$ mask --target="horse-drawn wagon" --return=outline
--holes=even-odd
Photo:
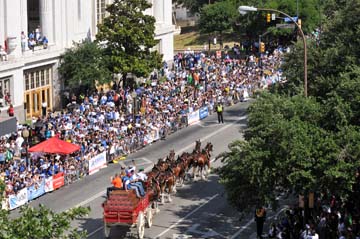
[[[151,207],[151,193],[147,192],[144,198],[137,198],[135,192],[132,190],[124,191],[126,190],[116,190],[112,191],[107,199],[103,204],[103,208],[104,232],[107,239],[110,235],[110,230],[112,226],[120,225],[131,226],[136,226],[137,235],[139,239],[141,239],[144,237],[145,229],[145,223],[148,227],[152,227],[153,210]]]

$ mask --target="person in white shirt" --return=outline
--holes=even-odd
[[[139,171],[136,175],[136,177],[140,180],[144,182],[146,182],[148,177],[147,176],[144,171],[144,168],[139,168]]]

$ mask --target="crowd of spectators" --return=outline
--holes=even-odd
[[[6,194],[13,194],[25,187],[38,183],[42,179],[60,172],[64,172],[70,182],[74,179],[87,174],[88,160],[102,152],[107,151],[109,161],[118,156],[129,154],[149,144],[186,125],[187,113],[194,111],[206,105],[212,113],[216,102],[220,102],[225,105],[231,105],[252,95],[255,90],[262,88],[271,83],[281,80],[281,71],[279,67],[281,63],[282,50],[275,50],[273,54],[263,55],[261,69],[252,57],[245,59],[233,59],[226,53],[222,59],[191,51],[175,55],[174,60],[174,69],[170,70],[166,63],[160,72],[154,72],[148,81],[138,82],[138,86],[133,88],[125,88],[115,84],[112,90],[107,91],[101,90],[78,96],[72,95],[68,107],[60,112],[49,112],[41,117],[33,119],[32,126],[19,126],[18,132],[1,138],[0,145],[0,176],[6,182]],[[64,156],[33,153],[27,158],[26,147],[54,136],[64,140],[81,146],[81,150],[75,154]],[[21,133],[25,127],[30,131],[30,137],[25,140]]]
[[[330,196],[323,194],[318,196],[313,208],[309,208],[306,213],[303,207],[296,207],[285,210],[284,215],[280,217],[277,221],[273,221],[269,227],[268,238],[287,239],[360,239],[360,212],[359,195],[360,178],[358,172],[357,179],[357,190],[355,187],[352,195],[344,201],[334,195]]]

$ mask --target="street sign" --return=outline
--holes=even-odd
[[[273,13],[271,16],[271,20],[276,20],[276,14]]]
[[[291,18],[285,17],[284,20],[286,23],[294,22],[291,20]],[[294,17],[292,17],[292,19],[296,22],[298,19],[298,17],[296,16]]]
[[[289,29],[294,29],[295,28],[295,24],[276,24],[276,28]]]

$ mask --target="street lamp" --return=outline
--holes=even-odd
[[[28,159],[28,146],[29,130],[26,128],[25,127],[22,131],[22,136],[25,140],[25,144],[26,156],[25,155],[26,159],[26,165],[29,169],[30,167],[30,163]]]
[[[238,9],[239,13],[242,15],[244,15],[248,13],[249,12],[261,11],[276,12],[284,15],[290,19],[297,27],[298,28],[303,41],[304,51],[304,96],[307,97],[307,52],[306,39],[304,34],[302,30],[298,24],[292,17],[285,13],[281,11],[274,9],[262,8],[258,8],[250,6],[240,6]]]

